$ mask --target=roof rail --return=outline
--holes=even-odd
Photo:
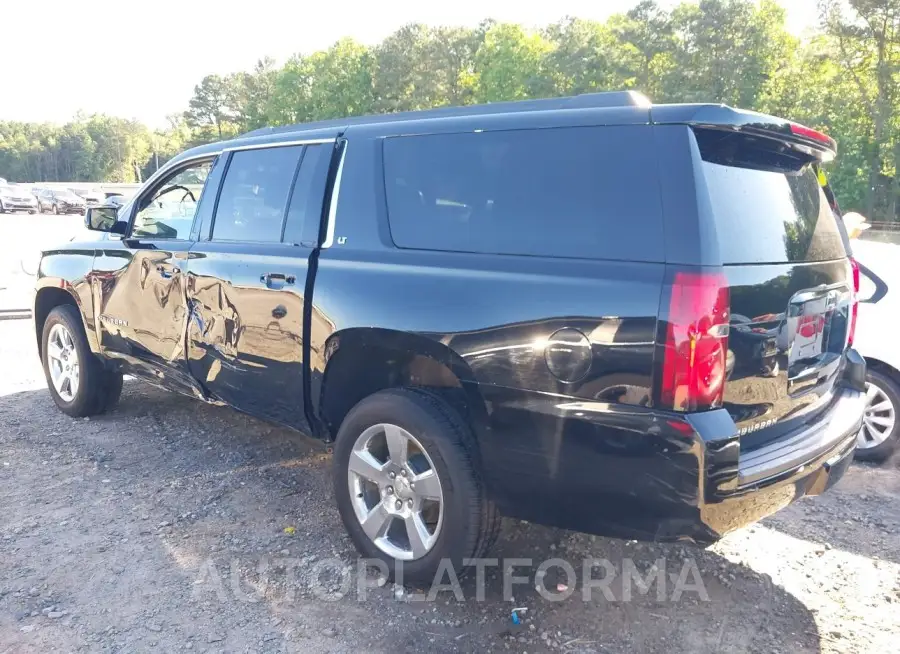
[[[337,127],[438,118],[471,116],[475,115],[575,109],[626,107],[650,107],[651,103],[647,97],[637,91],[612,91],[585,94],[564,97],[447,107],[441,107],[423,110],[342,118],[276,127],[265,127],[243,134],[240,138],[332,127]]]

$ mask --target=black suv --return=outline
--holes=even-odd
[[[72,417],[101,413],[116,403],[125,373],[334,441],[334,492],[346,528],[363,554],[405,564],[405,578],[430,578],[443,557],[458,565],[483,553],[496,536],[500,515],[624,538],[710,542],[805,495],[818,495],[842,475],[851,460],[863,413],[865,361],[851,349],[856,311],[853,269],[815,169],[837,149],[829,137],[784,120],[716,105],[656,105],[630,92],[365,117],[263,130],[182,153],[152,177],[126,206],[88,209],[87,227],[108,233],[101,240],[69,243],[42,256],[34,313],[37,337],[52,397]]]

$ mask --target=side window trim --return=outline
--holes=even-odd
[[[163,238],[153,239],[145,237],[136,237],[132,235],[134,224],[143,202],[164,186],[165,182],[187,169],[207,161],[213,166],[221,153],[205,153],[204,155],[182,161],[159,176],[156,180],[134,199],[131,205],[128,220],[128,226],[125,233],[124,239],[160,240],[173,241],[189,241],[189,238]],[[193,233],[199,211],[195,211],[192,226],[188,233],[189,235]],[[206,183],[197,204],[198,209],[202,200],[206,193]]]
[[[309,146],[305,145],[302,150],[298,159],[292,178],[289,189],[287,200],[284,208],[279,242],[284,243],[285,234],[287,225],[288,218],[296,187],[297,180],[304,161],[309,150]]]
[[[226,151],[222,154],[227,157],[224,164],[222,174],[217,185],[216,193],[210,217],[208,229],[201,235],[201,239],[205,241],[212,241],[213,232],[215,225],[220,200],[222,191],[232,160],[234,151]]]
[[[349,144],[346,138],[338,140],[339,151],[335,147],[329,172],[329,177],[326,183],[325,203],[323,205],[323,216],[325,223],[324,238],[319,246],[323,249],[332,247],[334,240],[336,217],[344,164]],[[334,158],[338,158],[336,169],[334,163]]]
[[[204,230],[208,231],[213,215],[212,210],[204,212],[204,199],[213,204],[213,209],[217,199],[224,173],[219,173],[227,164],[230,154],[223,151],[213,161],[195,214],[195,218],[190,231],[190,241],[195,242],[202,240]]]

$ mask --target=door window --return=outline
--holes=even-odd
[[[287,204],[299,162],[304,146],[287,146],[237,151],[233,153],[223,183],[213,225],[212,239],[217,240],[265,242],[281,242],[282,232]]]
[[[284,243],[299,244],[303,241],[304,228],[313,225],[318,225],[320,220],[333,148],[331,144],[307,146],[291,197],[283,239]]]
[[[203,161],[180,170],[165,180],[150,197],[142,200],[132,228],[132,236],[159,239],[188,239],[199,200],[212,165],[212,161]]]

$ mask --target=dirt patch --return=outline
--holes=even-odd
[[[30,325],[23,321],[0,321],[0,426],[0,652],[88,651],[333,652],[473,651],[662,652],[889,652],[900,639],[900,469],[854,466],[841,484],[823,497],[803,501],[759,525],[741,530],[705,552],[689,546],[630,543],[506,521],[495,555],[503,564],[489,570],[479,602],[477,579],[462,582],[462,601],[447,589],[431,601],[417,601],[428,589],[387,586],[359,591],[356,553],[345,534],[333,504],[329,475],[330,456],[320,443],[226,409],[208,406],[135,382],[127,382],[121,405],[110,416],[77,422],[60,414],[45,391]],[[592,588],[591,601],[583,601],[582,561],[602,557],[614,577],[606,590]],[[517,557],[533,561],[514,570],[529,581],[513,587],[514,599],[504,601],[503,570]],[[570,562],[576,570],[576,580],[554,566],[539,574],[538,563],[555,557]],[[574,591],[566,601],[548,601],[534,588],[537,581],[546,595]],[[518,626],[511,621],[511,610],[524,607]],[[638,580],[651,582],[645,595]]]

